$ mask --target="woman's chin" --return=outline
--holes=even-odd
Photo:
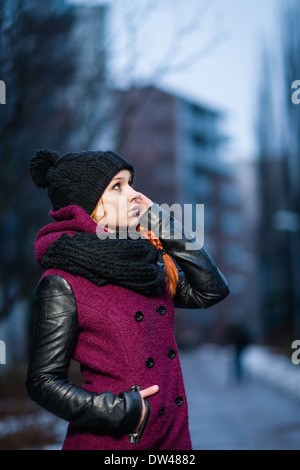
[[[128,219],[128,224],[127,226],[128,230],[136,230],[139,225],[140,225],[139,218],[137,217],[130,217],[129,221]],[[125,227],[124,229],[126,229]]]

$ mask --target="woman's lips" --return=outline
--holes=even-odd
[[[136,205],[128,212],[132,212],[132,214],[134,217],[138,217],[140,214],[139,206],[137,205]]]

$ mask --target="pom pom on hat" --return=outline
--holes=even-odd
[[[36,186],[44,188],[48,186],[47,174],[49,170],[56,162],[60,156],[56,151],[48,149],[37,150],[35,155],[30,161],[30,167],[29,169],[31,177]]]

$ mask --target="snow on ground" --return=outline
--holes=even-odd
[[[293,364],[292,360],[285,356],[273,353],[266,347],[253,346],[245,350],[243,361],[246,369],[250,372],[252,376],[260,379],[260,381],[264,381],[281,390],[286,392],[295,398],[300,399],[300,364],[298,365]]]

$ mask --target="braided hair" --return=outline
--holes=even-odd
[[[154,245],[156,249],[160,251],[163,257],[167,279],[167,281],[172,297],[174,297],[176,289],[178,282],[178,271],[171,257],[167,253],[163,247],[161,241],[156,237],[152,231],[144,228],[139,225],[136,230],[139,231]]]

